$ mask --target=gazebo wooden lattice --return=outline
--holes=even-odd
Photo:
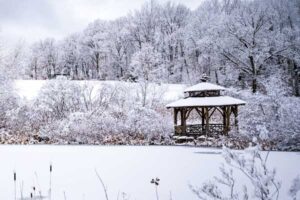
[[[171,103],[165,107],[174,109],[174,122],[175,136],[191,136],[196,137],[202,135],[207,135],[223,134],[227,135],[231,128],[230,118],[233,113],[234,117],[234,126],[238,127],[238,106],[245,105],[246,102],[242,101],[242,100],[227,96],[222,96],[220,91],[226,90],[224,87],[206,82],[203,82],[196,85],[190,87],[184,90],[185,95],[186,97]],[[199,115],[201,119],[201,124],[187,124],[187,120],[194,109]],[[210,123],[211,116],[218,111],[221,114],[223,121],[222,123]],[[178,124],[178,114],[180,118],[180,124]]]

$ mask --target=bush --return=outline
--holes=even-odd
[[[53,80],[48,81],[41,89],[39,94],[35,102],[36,111],[42,111],[44,116],[49,119],[61,119],[66,117],[69,113],[73,112],[82,111],[84,103],[82,86],[81,88],[80,85],[68,80],[64,77],[60,77],[59,79]]]
[[[172,126],[170,116],[155,110],[150,107],[151,105],[157,109],[163,104],[160,95],[149,94],[150,102],[159,101],[159,104],[148,104],[146,108],[141,106],[139,95],[139,88],[133,86],[123,85],[102,84],[100,87],[93,87],[76,82],[69,81],[64,78],[59,78],[61,79],[48,81],[41,90],[36,100],[22,109],[18,110],[23,113],[16,114],[16,118],[21,117],[29,121],[26,125],[28,129],[45,136],[50,136],[53,138],[59,138],[65,141],[92,142],[91,140],[100,142],[110,135],[117,135],[124,134],[129,137],[133,137],[142,136],[142,138],[150,138],[156,136],[165,135],[171,133]],[[167,121],[171,123],[161,123]],[[168,120],[164,119],[168,116]],[[20,122],[19,124],[25,124]]]
[[[296,97],[274,96],[270,95],[256,94],[252,94],[246,91],[241,91],[234,94],[239,98],[246,100],[247,104],[244,106],[240,107],[239,119],[239,135],[242,135],[250,139],[255,138],[266,141],[275,143],[277,147],[281,149],[285,147],[292,148],[299,148],[300,142],[300,99]]]
[[[172,121],[171,119],[167,119],[162,115],[151,109],[143,107],[138,107],[128,113],[127,123],[130,127],[129,128],[129,132],[131,133],[140,134],[144,134],[149,136],[162,135],[166,135],[171,133],[173,127],[171,123]]]
[[[13,88],[13,84],[0,70],[0,128],[6,128],[8,119],[9,119],[9,113],[18,108],[18,96],[14,92]]]

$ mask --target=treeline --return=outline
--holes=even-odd
[[[211,81],[228,86],[232,85],[244,88],[251,88],[253,92],[259,91],[266,92],[270,78],[276,77],[278,82],[286,86],[287,93],[299,96],[300,36],[299,32],[300,22],[300,3],[296,0],[256,0],[252,1],[242,0],[210,0],[202,3],[196,10],[192,11],[183,5],[171,3],[161,4],[155,1],[148,1],[140,9],[124,17],[111,21],[97,20],[90,24],[81,32],[69,36],[60,41],[49,38],[35,43],[27,50],[18,46],[6,64],[9,69],[14,69],[14,75],[18,74],[19,78],[40,79],[52,79],[59,75],[67,76],[75,80],[89,79],[110,80],[148,80],[154,82],[181,83],[194,83],[199,81],[203,73],[209,74]]]

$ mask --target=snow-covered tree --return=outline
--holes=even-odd
[[[276,22],[272,21],[272,15],[273,11],[270,7],[269,2],[264,3],[257,1],[253,1],[251,2],[245,2],[231,13],[226,21],[226,28],[227,36],[224,42],[225,46],[220,45],[222,50],[221,53],[227,60],[238,68],[245,78],[251,81],[251,87],[254,94],[257,90],[257,82],[258,76],[262,74],[267,67],[267,62],[279,56],[291,46],[284,44],[284,37],[280,31],[276,26]]]
[[[84,75],[82,67],[82,56],[80,50],[81,46],[80,45],[79,35],[78,34],[74,34],[64,39],[60,45],[59,52],[59,65],[58,74],[69,74],[71,78],[76,80],[86,78]]]
[[[284,79],[287,84],[283,91],[289,87],[295,96],[299,96],[300,37],[299,32],[299,3],[295,0],[261,1],[257,0],[251,1],[232,0],[216,1],[203,1],[193,12],[183,5],[169,2],[162,4],[156,1],[152,0],[147,2],[138,10],[124,17],[111,21],[97,20],[87,26],[87,28],[77,34],[73,34],[58,42],[49,39],[33,44],[31,53],[28,57],[29,74],[34,79],[46,79],[53,78],[51,74],[67,74],[74,79],[129,79],[132,72],[130,67],[137,61],[137,55],[144,51],[146,46],[151,46],[152,49],[163,69],[159,78],[161,82],[176,83],[197,83],[203,73],[208,74],[211,81],[224,85],[230,85],[245,88],[252,88],[253,92],[265,92],[266,82],[269,77],[278,74],[283,76],[279,79]]]
[[[162,63],[160,63],[160,53],[156,52],[152,45],[147,43],[142,46],[141,50],[135,53],[132,58],[131,67],[132,75],[137,79],[145,81],[157,81],[161,80],[163,73]]]
[[[187,20],[190,14],[190,10],[182,4],[177,5],[173,3],[169,2],[162,6],[161,7],[161,19],[160,30],[158,33],[158,39],[157,41],[159,50],[162,54],[162,61],[165,65],[166,71],[165,71],[167,78],[168,76],[167,82],[183,82],[183,76],[185,73],[184,67],[186,70],[187,64],[185,52],[184,35],[184,27],[188,24]]]
[[[87,63],[88,67],[89,78],[98,78],[105,79],[107,75],[106,76],[107,62],[107,54],[109,53],[108,48],[108,36],[109,24],[105,21],[100,20],[96,20],[96,21],[88,25],[88,26],[84,31],[82,35],[82,52],[81,52],[84,56]]]
[[[127,18],[121,18],[112,22],[112,25],[110,30],[109,31],[109,50],[110,66],[111,64],[110,71],[110,77],[119,79],[126,78],[128,75],[130,60],[132,53],[133,50],[132,43],[130,40],[129,31],[127,25],[126,27],[127,22]]]
[[[13,48],[8,54],[4,60],[5,63],[4,66],[6,72],[9,77],[14,79],[27,78],[26,75],[26,71],[27,67],[26,65],[28,61],[28,49],[27,49],[25,41],[20,40]]]
[[[30,76],[34,79],[52,79],[57,71],[58,65],[58,50],[54,39],[50,38],[41,41],[33,44],[31,48],[31,53],[29,61],[29,70]]]
[[[159,29],[160,11],[160,7],[158,3],[154,0],[149,0],[151,1],[146,2],[139,11],[135,11],[134,15],[129,16],[129,28],[130,34],[137,46],[140,50],[142,47],[143,43],[149,43],[153,45],[155,44],[156,38],[156,34],[158,27]]]
[[[161,62],[160,64],[160,56],[154,49],[151,44],[143,44],[143,45],[140,51],[136,52],[133,56],[132,61],[130,66],[131,68],[132,75],[134,80],[138,78],[140,85],[142,97],[142,105],[145,106],[146,104],[147,96],[149,92],[149,81],[153,82],[157,82],[161,80],[164,73],[163,70],[163,66]]]

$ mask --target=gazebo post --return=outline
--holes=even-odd
[[[238,127],[238,106],[235,106],[234,112],[235,120],[235,126]]]
[[[205,116],[204,107],[201,108],[202,116],[201,115],[202,123],[202,132],[204,130],[205,118]]]
[[[184,133],[185,135],[186,131],[186,119],[185,114],[186,116],[186,112],[185,108],[182,108],[181,111],[181,119],[182,133]]]
[[[209,114],[208,107],[205,107],[205,130],[207,136],[209,132]]]
[[[227,118],[226,111],[226,107],[222,107],[223,114],[222,112],[223,120],[223,132],[226,133],[226,116]]]
[[[184,121],[183,130],[185,134],[186,132],[186,124],[187,116],[186,118],[187,111],[184,107],[183,116]]]
[[[235,127],[238,132],[239,127],[238,126],[238,106],[234,106],[234,110],[233,111],[235,119],[234,120]]]
[[[229,105],[226,109],[226,127],[225,132],[227,136],[230,129],[230,120],[231,108]]]
[[[177,120],[178,116],[177,118],[178,113],[178,109],[176,108],[174,108],[174,126],[177,126]]]

